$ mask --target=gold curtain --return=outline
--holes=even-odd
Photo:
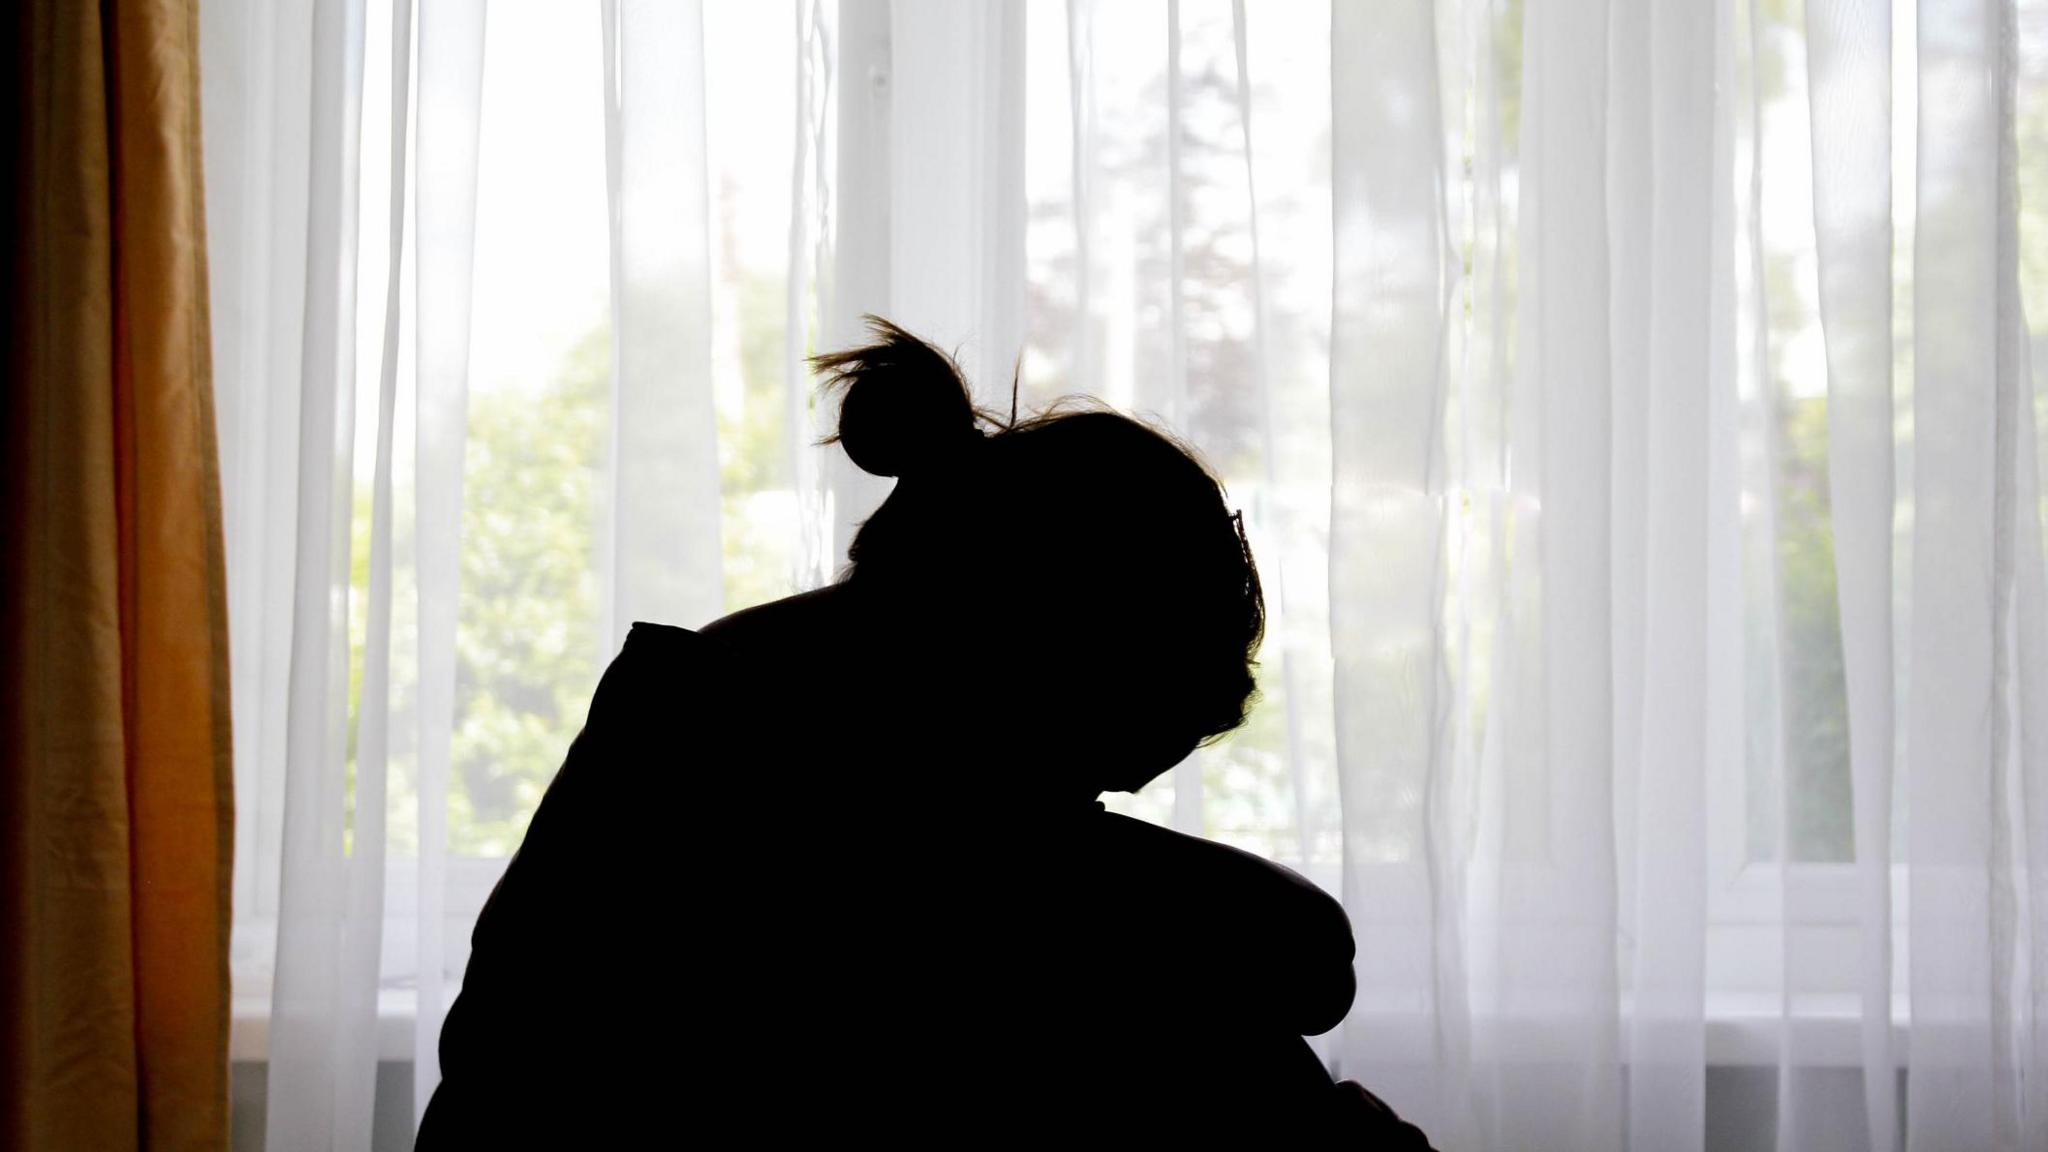
[[[0,1133],[0,1147],[25,1150],[226,1147],[228,1135],[227,1054],[232,801],[223,553],[212,398],[200,140],[197,0],[15,0],[5,18],[7,205],[5,406],[0,411],[0,775]]]

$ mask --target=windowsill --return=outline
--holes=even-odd
[[[1788,1039],[1780,1025],[1781,1001],[1774,995],[1721,995],[1709,998],[1703,1038],[1707,1065],[1718,1067],[1774,1067]],[[1862,1064],[1862,1030],[1859,1001],[1853,996],[1812,997],[1810,1005],[1793,1017],[1789,1043],[1800,1055],[1803,1067],[1856,1067]],[[384,990],[378,996],[377,1054],[379,1062],[406,1062],[414,1057],[415,1002],[410,990]],[[234,1002],[230,1039],[230,1059],[238,1063],[261,1063],[267,1058],[270,1016],[267,1002],[246,998]],[[1895,1062],[1903,1068],[1908,1056],[1907,1008],[1902,998],[1893,1004],[1892,1049]]]
[[[1806,997],[1811,1003],[1794,1013],[1789,1038],[1782,1025],[1783,1003],[1775,994],[1712,996],[1708,1002],[1705,1041],[1708,1064],[1716,1066],[1776,1066],[1787,1044],[1799,1054],[1801,1067],[1860,1067],[1863,1062],[1861,1000],[1855,994],[1835,994]],[[1894,997],[1891,1013],[1891,1049],[1895,1065],[1906,1066],[1910,1015],[1905,997]]]
[[[378,997],[377,1058],[379,1062],[405,1062],[414,1058],[415,998],[411,990],[381,990]],[[237,997],[232,1004],[229,1051],[231,1063],[264,1063],[268,1055],[271,1012],[267,999]]]

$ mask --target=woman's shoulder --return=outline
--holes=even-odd
[[[832,608],[837,586],[829,586],[734,611],[697,629],[650,621],[635,621],[630,628],[619,658],[643,662],[686,658],[703,659],[718,657],[741,659],[763,650],[785,648],[813,641],[838,618]]]
[[[598,691],[601,697],[607,688],[628,682],[641,684],[686,674],[704,661],[716,644],[701,632],[673,625],[639,621],[631,625],[624,643],[602,677]]]
[[[699,650],[705,639],[702,632],[675,625],[636,620],[630,627],[623,651],[645,652],[650,654],[667,653],[685,653]]]
[[[632,622],[622,652],[640,652],[652,655],[693,653],[713,649],[729,649],[808,635],[837,621],[836,607],[843,586],[831,585],[736,610],[696,629],[652,621]]]
[[[842,614],[835,608],[836,585],[738,610],[697,629],[650,621],[634,621],[621,650],[604,673],[597,696],[673,699],[676,692],[690,690],[701,700],[714,689],[740,690],[757,678],[751,673],[785,674],[794,660],[831,643]]]
[[[837,628],[842,621],[841,604],[845,596],[845,586],[835,584],[781,598],[733,612],[708,624],[695,635],[719,644],[753,646],[775,646],[815,639],[821,634]]]

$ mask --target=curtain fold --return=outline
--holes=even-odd
[[[960,5],[937,0],[898,0],[890,6],[888,78],[890,94],[887,151],[889,229],[888,299],[878,310],[949,348],[957,346],[978,403],[1007,412],[1010,379],[1021,350],[1024,273],[1023,5],[1012,0]]]
[[[415,298],[412,478],[418,697],[414,721],[417,743],[416,812],[418,830],[413,1105],[416,1122],[438,1081],[438,1034],[466,949],[467,928],[449,924],[448,816],[457,691],[457,649],[478,174],[487,10],[480,0],[439,0],[420,9],[418,70]]]
[[[239,886],[253,898],[237,948],[252,1013],[267,1007],[265,1124],[270,1147],[370,1147],[377,1122],[378,1063],[390,1052],[385,1015],[394,969],[409,983],[417,1109],[439,1077],[433,1057],[447,971],[467,954],[447,941],[447,809],[457,693],[456,642],[474,215],[484,26],[482,5],[438,4],[420,10],[416,49],[412,7],[316,2],[296,7],[253,6],[219,12],[218,62],[268,101],[221,112],[216,168],[262,167],[276,154],[303,156],[307,175],[246,185],[236,229],[241,273],[228,287],[239,335],[267,327],[231,380],[240,402],[228,461],[245,480],[236,542],[251,578],[235,587],[236,614],[265,630],[246,662],[290,667],[279,744],[257,743],[267,768],[251,786],[279,812],[277,829],[253,829],[254,854]],[[304,88],[292,88],[266,62],[303,44],[311,67]],[[365,105],[385,119],[382,159],[363,155]],[[268,715],[271,687],[254,675],[244,689]],[[374,276],[383,298],[360,307],[358,279]],[[389,96],[366,102],[366,62]]]
[[[4,642],[4,868],[4,1057],[0,1057],[0,1142],[20,1149],[224,1147],[227,1139],[228,940],[234,817],[225,577],[209,343],[208,252],[200,153],[198,12],[192,3],[138,2],[104,5],[28,4],[10,14],[7,145],[15,180],[9,199],[5,455]]]
[[[604,5],[606,100],[612,257],[611,329],[612,349],[610,564],[606,613],[613,646],[621,645],[634,620],[657,620],[699,626],[722,614],[723,580],[716,422],[711,389],[710,228],[705,154],[704,33],[701,5],[610,0]]]
[[[1918,179],[1915,241],[1914,544],[1907,780],[1912,1039],[1907,1080],[1909,1149],[2013,1146],[2011,1078],[1996,970],[1994,877],[2005,865],[1993,848],[2004,813],[2003,775],[2010,767],[2005,700],[2010,672],[2004,648],[2011,558],[2009,525],[1999,525],[1995,510],[2010,507],[2003,467],[2010,466],[2013,411],[1997,335],[2007,289],[1998,276],[2004,3],[1928,0],[1918,11]]]
[[[379,952],[383,923],[365,921],[348,899],[352,873],[384,867],[381,855],[347,856],[345,799],[349,788],[347,691],[350,669],[348,629],[356,304],[357,182],[364,43],[362,0],[314,0],[310,15],[311,61],[304,309],[295,378],[299,383],[297,506],[290,542],[293,564],[279,909],[268,1043],[267,1096],[281,1106],[267,1109],[267,1146],[348,1147],[367,1143],[374,1089],[375,989],[367,1009],[361,998],[365,959]]]
[[[1840,605],[1847,718],[1850,726],[1857,864],[1859,1047],[1864,1068],[1896,1067],[1892,1036],[1891,852],[1895,717],[1893,613],[1894,403],[1892,374],[1891,5],[1883,0],[1814,5],[1806,11],[1819,312],[1826,344],[1830,495]],[[1863,1092],[1870,1147],[1888,1151],[1899,1147],[1895,1077],[1866,1077]]]
[[[1509,453],[1514,503],[1501,681],[1500,825],[1495,848],[1478,850],[1497,904],[1497,922],[1480,925],[1486,947],[1478,1061],[1487,1065],[1486,1136],[1495,1146],[1618,1147],[1622,1123],[1617,982],[1612,648],[1610,275],[1605,186],[1608,4],[1528,5],[1523,27],[1515,351]]]
[[[842,190],[831,149],[850,138],[857,153],[868,146],[880,97],[873,83],[859,80],[862,96],[843,96],[840,65],[857,64],[863,54],[873,50],[873,13],[852,5],[828,5],[821,0],[792,0],[793,31],[791,48],[793,101],[788,179],[789,205],[784,263],[780,377],[785,451],[795,507],[790,582],[805,590],[827,583],[837,568],[833,538],[845,528],[831,519],[826,487],[847,481],[845,460],[819,459],[813,444],[830,432],[821,416],[814,416],[808,355],[818,343],[850,325],[835,303],[841,288],[833,259],[869,267],[886,233],[869,212],[841,237],[834,234],[835,190]],[[846,253],[864,243],[871,259],[857,262]],[[857,211],[868,212],[871,205],[857,201]]]
[[[1359,956],[1361,996],[1340,1051],[1343,1064],[1377,1089],[1428,1102],[1445,1087],[1445,1104],[1417,1114],[1417,1121],[1452,1143],[1456,1090],[1433,1075],[1448,1053],[1442,1024],[1462,1011],[1461,962],[1456,922],[1442,915],[1455,904],[1457,854],[1444,841],[1439,791],[1446,786],[1442,604],[1445,518],[1443,444],[1448,306],[1458,275],[1445,259],[1442,142],[1434,109],[1438,52],[1433,6],[1421,0],[1378,11],[1335,5],[1331,25],[1334,287],[1330,342],[1331,534],[1329,588],[1339,780],[1344,807],[1359,814],[1385,806],[1400,864],[1374,866],[1384,847],[1362,843],[1362,823],[1347,836],[1343,896],[1358,933],[1376,942]],[[1413,92],[1421,104],[1406,111],[1372,96],[1382,82]],[[1423,1028],[1402,1028],[1420,1007]]]
[[[1712,148],[1721,101],[1716,98],[1717,56],[1724,43],[1717,6],[1681,1],[1650,6],[1644,56],[1647,66],[1648,144],[1654,161],[1648,192],[1646,355],[1640,380],[1615,379],[1616,389],[1641,388],[1646,402],[1642,667],[1641,730],[1617,732],[1617,741],[1640,741],[1635,811],[1633,1009],[1629,1025],[1628,1135],[1630,1147],[1700,1148],[1706,1135],[1704,1018],[1707,905],[1708,734],[1723,717],[1710,715],[1710,646],[1726,639],[1710,633],[1711,514],[1709,410],[1722,396],[1710,354],[1716,165]],[[1627,434],[1617,427],[1617,452]]]

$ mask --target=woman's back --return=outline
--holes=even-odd
[[[920,700],[896,680],[888,690],[826,692],[793,723],[773,670],[847,636],[825,598],[793,601],[699,633],[637,625],[514,862],[478,923],[469,974],[442,1036],[443,1084],[422,1127],[421,1148],[494,1128],[524,1139],[543,1131],[708,1132],[736,1124],[768,1132],[977,1128],[1025,1106],[1009,1123],[1157,1125],[1174,1104],[1198,1105],[1207,1125],[1271,1115],[1285,1097],[1328,1085],[1298,1037],[1340,1018],[1349,1001],[1349,928],[1329,898],[1264,862],[1081,805],[1062,810],[974,812],[997,798],[943,783],[964,764],[917,737]]]

